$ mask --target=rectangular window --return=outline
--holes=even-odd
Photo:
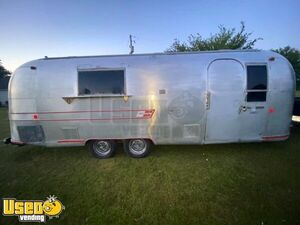
[[[266,101],[267,89],[267,69],[266,65],[250,65],[248,66],[247,67],[247,101],[250,102],[262,102]]]
[[[120,95],[125,94],[125,74],[124,76],[125,71],[123,70],[95,70],[93,71],[78,71],[78,81],[79,95],[86,95],[117,94],[115,95],[120,94]]]

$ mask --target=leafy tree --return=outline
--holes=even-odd
[[[0,61],[0,89],[7,89],[8,87],[8,85],[10,77],[11,76],[7,76],[11,74],[11,72],[4,68],[4,67],[1,62],[1,59]]]
[[[293,67],[294,68],[297,79],[297,86],[300,90],[300,81],[299,83],[300,77],[300,50],[295,48],[289,47],[291,46],[287,46],[283,48],[276,49],[272,50],[282,55],[289,60],[289,61]]]
[[[11,74],[11,72],[4,68],[4,65],[3,67],[2,63],[0,59],[0,77],[2,78]]]
[[[262,40],[262,38],[256,38],[251,41],[250,37],[252,33],[246,32],[244,22],[241,22],[241,26],[239,32],[234,28],[227,28],[222,25],[219,26],[219,32],[213,35],[208,38],[204,38],[198,33],[195,35],[189,35],[187,42],[182,42],[177,39],[175,39],[174,43],[165,51],[169,52],[173,52],[194,51],[213,50],[226,49],[252,49],[257,41]]]

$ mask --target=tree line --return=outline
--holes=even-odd
[[[241,25],[239,31],[234,28],[227,28],[221,25],[218,27],[219,31],[207,38],[202,37],[199,33],[188,35],[187,41],[183,42],[177,39],[175,39],[171,46],[165,52],[174,52],[197,51],[213,50],[228,49],[253,49],[256,43],[263,38],[257,38],[251,39],[252,32],[247,32],[245,27],[245,23],[241,21]],[[289,46],[271,50],[280,54],[287,58],[293,67],[295,71],[297,79],[297,86],[300,90],[300,50]]]
[[[0,89],[8,89],[9,77],[10,79],[9,75],[12,73],[6,69],[5,68],[2,64],[1,59],[0,61]]]
[[[0,62],[0,78],[3,78],[11,74],[11,72],[6,69],[5,68],[2,64],[1,59]]]

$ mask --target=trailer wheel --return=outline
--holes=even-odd
[[[89,149],[93,155],[94,156],[97,158],[99,158],[103,159],[111,157],[115,152],[116,148],[116,144],[115,141],[111,140],[92,140],[94,141],[90,141],[88,144]]]
[[[141,158],[145,157],[150,153],[150,149],[152,144],[150,140],[144,139],[132,139],[128,140],[125,140],[124,145],[124,149],[126,153],[130,156],[134,158]]]

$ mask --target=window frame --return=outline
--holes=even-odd
[[[80,97],[95,97],[100,96],[98,97],[105,96],[103,97],[108,96],[127,96],[126,73],[126,68],[122,67],[114,67],[112,68],[77,68],[77,74],[76,78],[77,80],[77,96]],[[79,72],[95,72],[98,71],[123,71],[124,77],[124,93],[122,94],[115,94],[111,93],[103,94],[92,94],[80,95],[79,92]]]
[[[261,102],[259,103],[267,102],[268,95],[269,89],[269,72],[268,63],[246,63],[245,66],[246,77],[245,82],[245,93],[246,91],[245,100],[246,102],[250,103]],[[265,66],[266,68],[266,75],[267,80],[266,85],[267,83],[267,88],[265,89],[258,89],[252,90],[248,89],[248,69],[247,71],[248,66]],[[266,100],[264,101],[249,101],[247,100],[248,94],[249,93],[253,92],[265,92],[266,94]]]

